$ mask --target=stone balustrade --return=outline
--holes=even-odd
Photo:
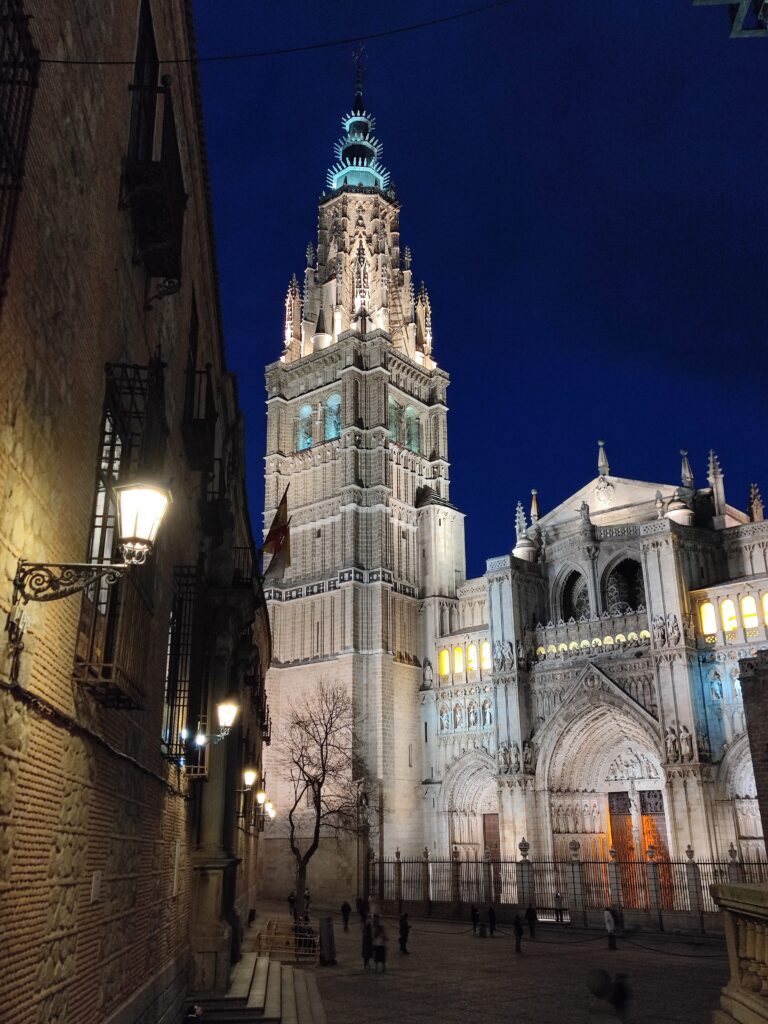
[[[591,618],[572,619],[567,622],[549,623],[544,627],[540,624],[525,634],[528,644],[533,644],[537,660],[543,660],[599,653],[604,649],[612,651],[618,648],[650,645],[651,640],[647,612],[645,607],[622,615],[604,615]]]
[[[723,913],[731,977],[721,993],[721,1004],[713,1016],[713,1024],[765,1024],[768,1020],[768,885],[727,884],[711,886],[711,894]]]

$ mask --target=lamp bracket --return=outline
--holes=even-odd
[[[111,585],[121,578],[130,565],[125,563],[109,564],[65,563],[35,563],[21,560],[18,564],[16,575],[13,582],[13,597],[14,605],[21,598],[25,603],[29,601],[48,601],[60,599],[82,591],[92,584],[101,581]]]

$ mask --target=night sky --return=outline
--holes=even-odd
[[[514,504],[537,486],[543,514],[596,475],[597,438],[605,437],[613,475],[678,484],[681,447],[689,447],[697,485],[706,487],[706,455],[713,446],[722,460],[728,502],[745,509],[748,484],[759,481],[768,499],[768,450],[765,443],[768,199],[768,142],[763,111],[768,82],[768,42],[730,40],[726,8],[693,8],[690,0],[575,0],[567,4],[520,2],[453,23],[368,43],[365,95],[401,205],[401,244],[411,246],[416,284],[424,278],[432,298],[435,358],[451,374],[449,433],[453,501],[467,514],[468,575],[482,573],[485,558],[508,551],[514,540]],[[352,45],[308,53],[201,67],[228,360],[237,375],[246,421],[250,505],[257,526],[263,505],[264,405],[263,367],[281,353],[283,302],[291,272],[302,277],[306,244],[316,241],[316,210],[343,114],[353,100]],[[195,0],[200,55],[279,48],[371,33],[483,5],[481,0],[389,0],[388,4]]]

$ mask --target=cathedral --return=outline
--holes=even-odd
[[[596,476],[558,506],[542,513],[534,490],[528,512],[517,504],[515,544],[509,553],[488,559],[483,577],[466,579],[463,514],[450,500],[446,399],[449,377],[435,359],[430,295],[414,285],[410,249],[401,245],[399,208],[359,83],[319,205],[317,244],[307,248],[303,283],[293,276],[285,298],[283,352],[266,370],[268,422],[265,470],[265,523],[270,523],[286,491],[291,520],[291,557],[267,566],[265,588],[273,631],[273,656],[267,684],[274,721],[266,781],[278,809],[291,805],[280,749],[290,703],[326,682],[345,686],[353,700],[370,852],[379,858],[422,855],[515,857],[524,837],[537,859],[564,858],[575,839],[587,859],[641,859],[650,844],[661,855],[680,859],[689,843],[701,859],[723,858],[732,842],[746,860],[765,856],[739,683],[739,659],[768,644],[768,530],[758,489],[753,487],[747,514],[727,504],[719,459],[710,452],[706,486],[697,486],[685,451],[677,483],[648,483],[612,474],[604,442],[598,442]],[[360,841],[328,836],[312,863],[309,879],[324,887],[334,880],[347,892],[360,872]],[[264,832],[262,863],[266,887],[291,888],[293,868],[280,815]]]

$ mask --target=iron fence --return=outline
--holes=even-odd
[[[508,858],[477,859],[471,858],[397,858],[393,860],[371,860],[369,884],[371,894],[388,902],[412,902],[472,905],[535,905],[540,920],[555,920],[557,911],[562,910],[563,920],[580,919],[580,915],[609,906],[624,910],[685,913],[715,913],[719,910],[710,893],[710,885],[739,881],[753,883],[768,882],[768,861],[705,861],[665,860],[644,861],[596,860],[520,860]]]

